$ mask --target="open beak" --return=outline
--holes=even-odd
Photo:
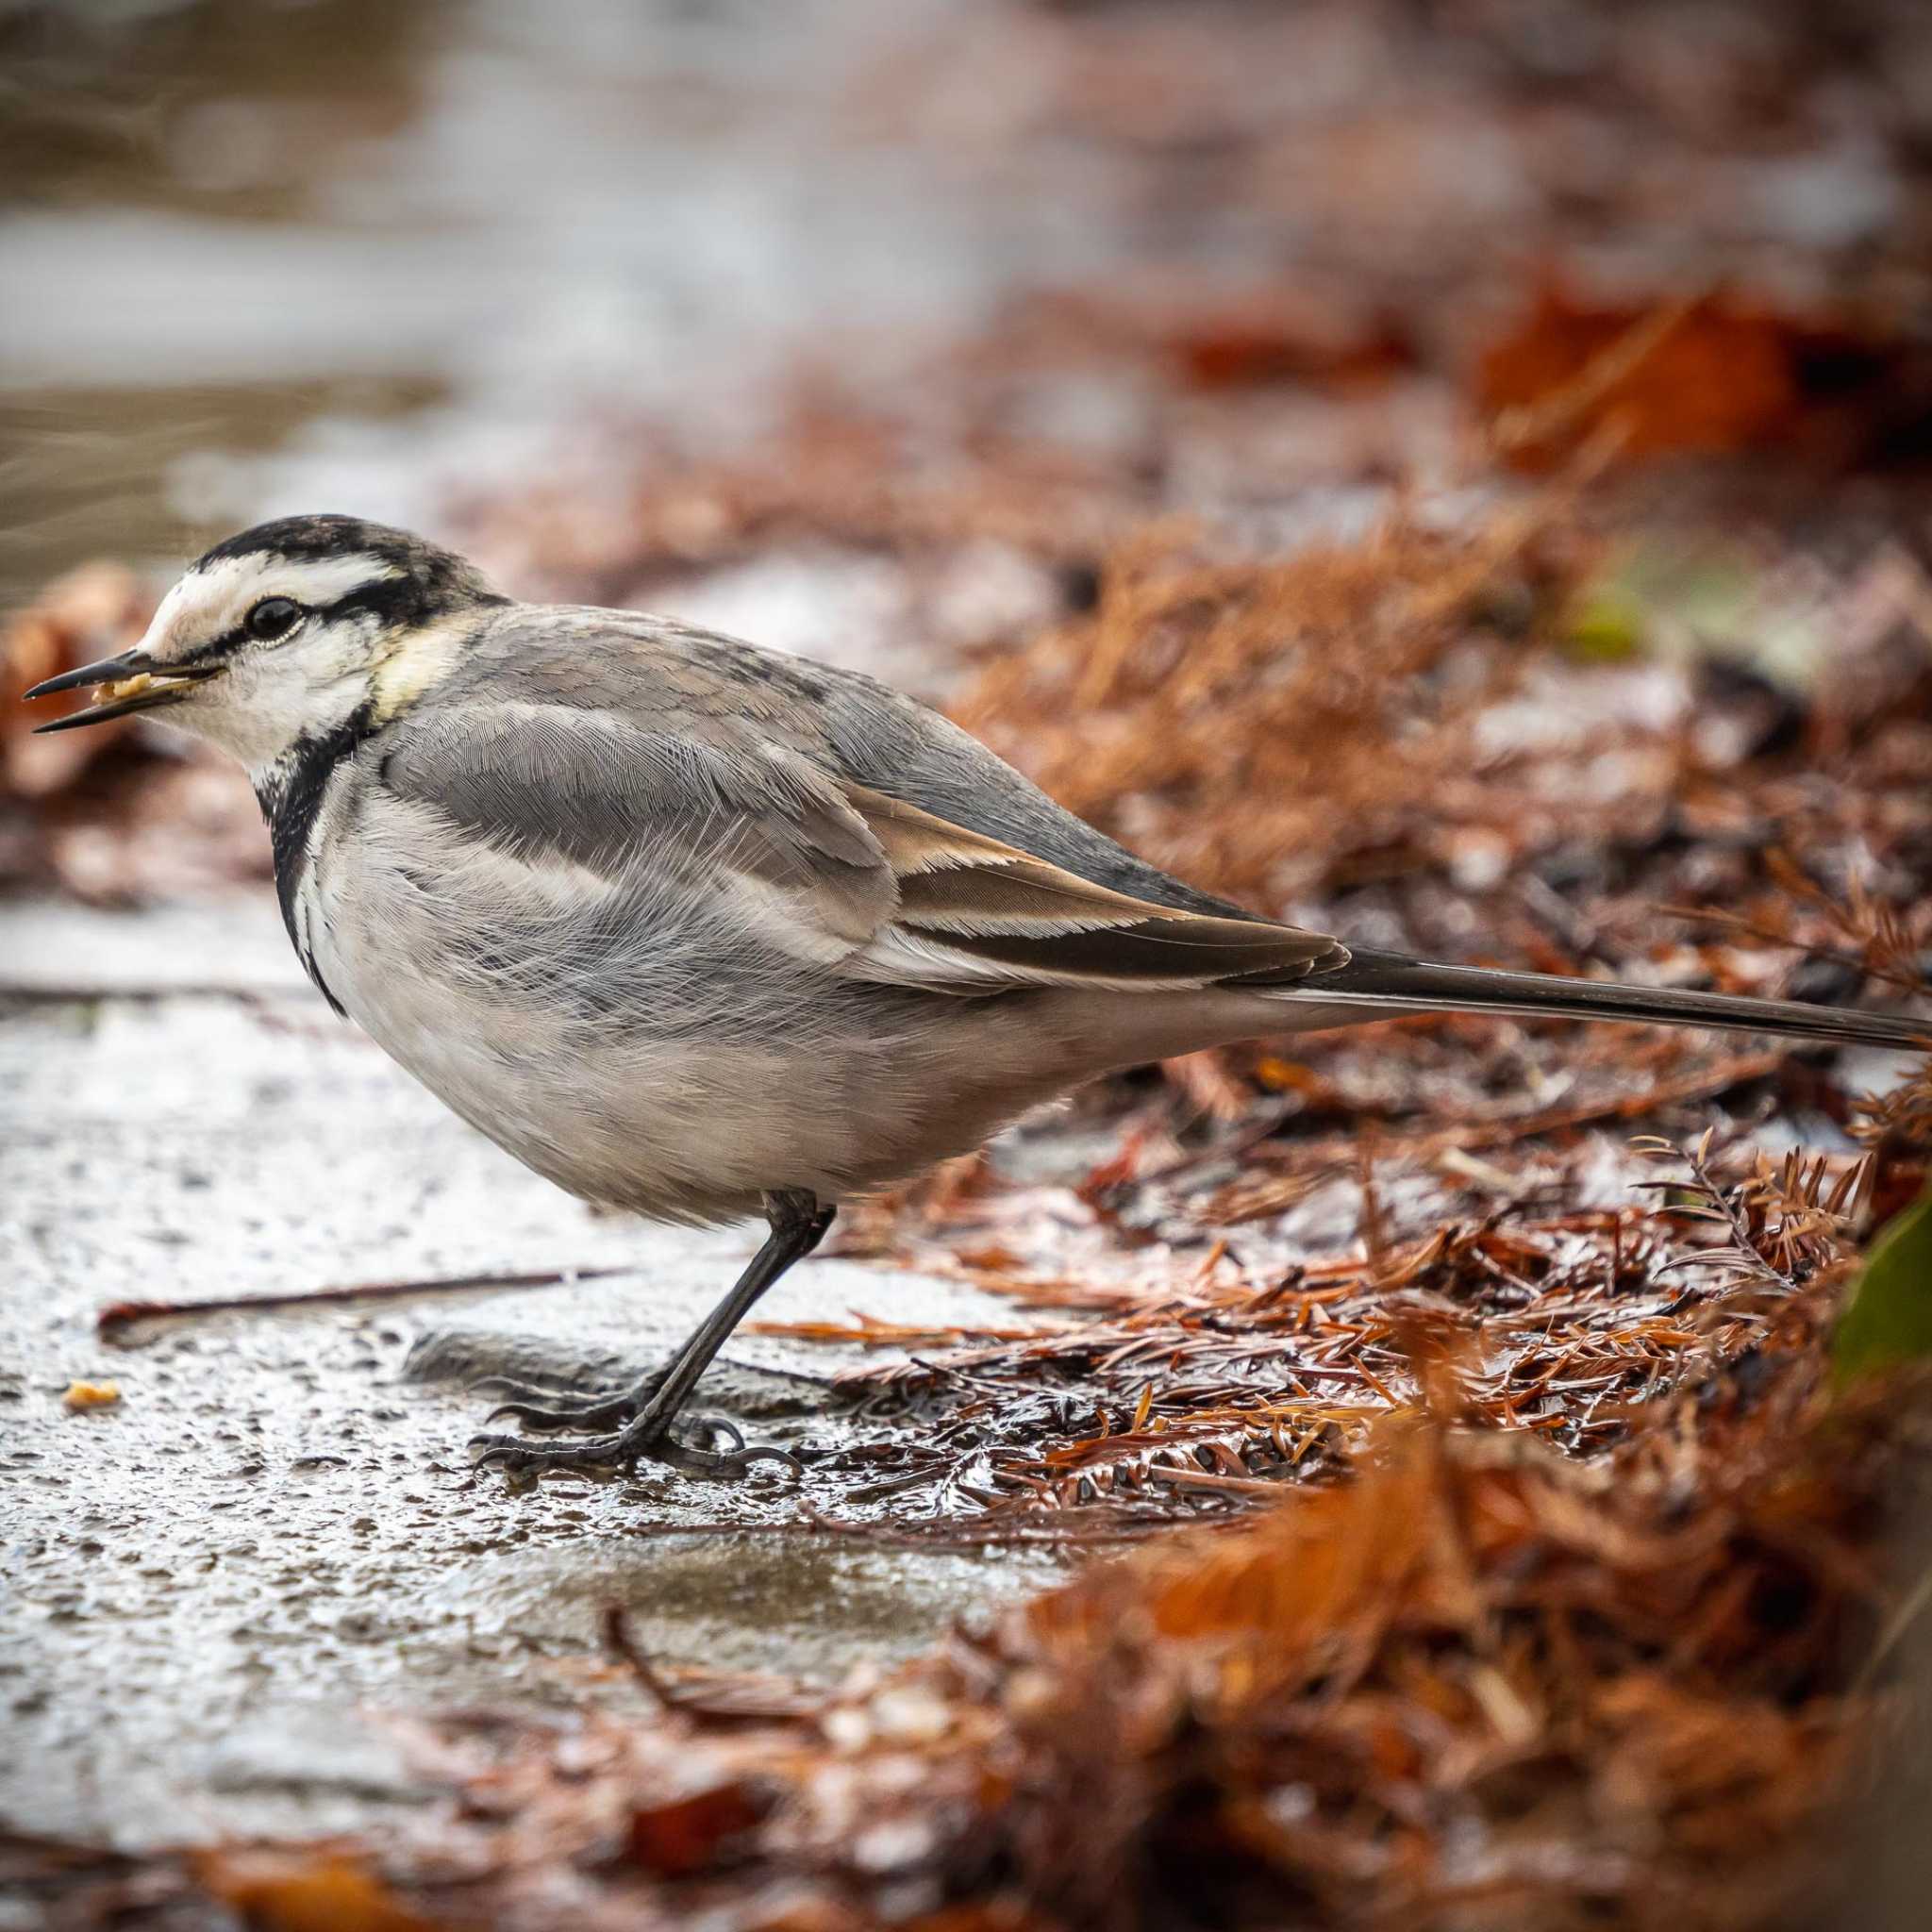
[[[139,646],[116,658],[97,661],[41,682],[24,693],[27,700],[89,686],[103,690],[103,701],[35,727],[36,735],[71,729],[178,703],[192,686],[219,674],[222,665],[167,667],[158,664]]]

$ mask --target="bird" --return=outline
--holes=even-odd
[[[667,1364],[630,1387],[571,1399],[513,1383],[471,1444],[475,1459],[522,1476],[665,1465],[691,1475],[731,1479],[790,1453],[745,1442],[729,1424],[674,1428],[711,1358],[754,1304],[824,1237],[841,1204],[907,1180],[1091,1077],[1199,1049],[1423,1010],[1692,1024],[1904,1050],[1924,1047],[1927,1024],[1912,1017],[1428,961],[1266,919],[1169,875],[1083,822],[940,712],[870,676],[633,610],[513,602],[461,556],[417,536],[343,514],[267,521],[207,550],[172,586],[135,648],[40,682],[29,699],[92,687],[92,703],[37,727],[55,732],[150,712],[225,751],[245,768],[268,824],[280,909],[296,954],[323,996],[474,1127],[575,1197],[663,1222],[711,1225],[762,1215],[767,1237],[729,1291]],[[533,1434],[487,1433],[507,1416]]]

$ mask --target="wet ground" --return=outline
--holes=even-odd
[[[522,1494],[468,1469],[463,1445],[488,1402],[434,1367],[623,1365],[677,1339],[751,1251],[753,1230],[686,1234],[595,1216],[487,1144],[327,1011],[299,977],[266,894],[220,908],[138,919],[9,906],[7,984],[41,989],[0,1026],[0,1100],[9,1209],[0,1241],[0,1470],[7,1534],[0,1646],[0,1811],[22,1828],[139,1842],[352,1825],[418,1793],[402,1757],[358,1707],[637,1700],[642,1693],[600,1650],[603,1611],[625,1606],[635,1640],[660,1664],[837,1676],[858,1657],[903,1656],[970,1607],[1039,1585],[1041,1557],[904,1551],[808,1534],[666,1536],[678,1523],[760,1523],[797,1509],[774,1484],[736,1491],[650,1471],[623,1485],[554,1478]],[[95,1339],[94,1314],[113,1299],[184,1299],[565,1266],[626,1271],[562,1288],[157,1324],[120,1346]],[[837,1352],[745,1336],[725,1360],[784,1374],[721,1375],[707,1390],[756,1440],[828,1439],[822,1390]],[[828,1258],[805,1265],[771,1297],[774,1316],[837,1320],[855,1307],[901,1320],[958,1320],[988,1306],[967,1289]],[[62,1407],[71,1380],[113,1382],[121,1401],[88,1413]]]

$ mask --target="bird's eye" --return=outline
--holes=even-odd
[[[286,636],[304,616],[303,607],[289,598],[272,597],[257,603],[247,613],[245,627],[250,637],[258,641],[270,641]]]

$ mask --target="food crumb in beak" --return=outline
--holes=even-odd
[[[148,673],[140,673],[128,678],[110,684],[105,688],[108,700],[114,701],[136,695],[148,688],[155,681]]]

